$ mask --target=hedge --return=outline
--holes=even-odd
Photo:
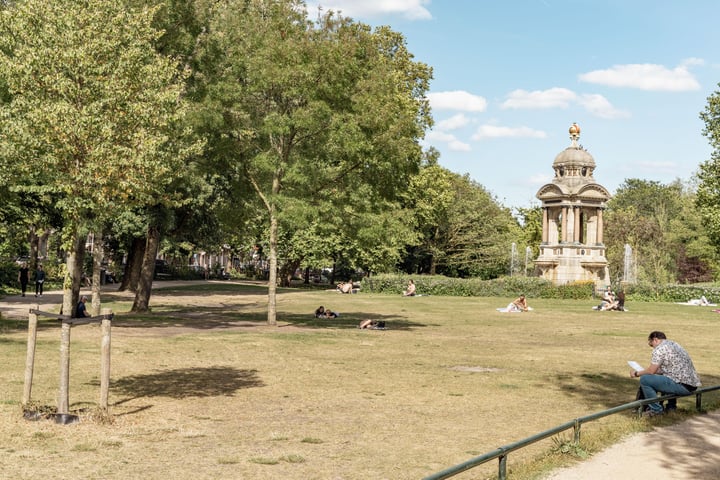
[[[535,277],[506,277],[490,280],[452,278],[441,276],[394,274],[379,274],[363,278],[361,290],[365,292],[381,293],[398,295],[404,292],[410,279],[414,281],[419,295],[502,297],[515,297],[523,293],[530,298],[565,299],[592,299],[595,295],[595,284],[591,281],[574,282],[563,285],[555,286],[549,281]],[[626,293],[626,301],[669,302],[683,302],[704,296],[712,303],[720,303],[720,287],[692,285],[672,285],[660,286],[641,284],[611,286],[616,291],[624,289]]]

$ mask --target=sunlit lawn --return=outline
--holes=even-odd
[[[330,291],[280,291],[277,326],[266,326],[265,289],[224,282],[154,292],[151,315],[130,316],[128,298],[105,296],[117,315],[112,328],[111,424],[104,424],[86,415],[97,405],[99,392],[99,327],[79,326],[72,330],[70,403],[83,419],[79,424],[63,426],[48,421],[23,421],[20,405],[25,364],[26,332],[5,320],[0,341],[1,423],[0,471],[8,478],[37,478],[43,475],[69,479],[185,479],[417,479],[578,417],[634,400],[637,381],[628,377],[627,359],[647,364],[651,353],[645,341],[650,330],[662,330],[689,350],[706,385],[719,384],[717,343],[719,314],[706,307],[627,302],[628,312],[596,312],[590,308],[597,302],[528,299],[535,311],[519,314],[497,313],[511,298],[400,297],[368,294],[343,295]],[[54,322],[44,321],[40,330],[32,400],[38,405],[53,406],[57,403],[59,330]],[[590,452],[630,431],[648,428],[654,423],[624,413],[583,426],[584,449]],[[508,457],[513,478],[532,478],[539,470],[565,460],[557,455],[521,469],[522,463],[550,451],[556,443],[548,440]],[[364,318],[385,319],[386,331],[359,330],[356,325]],[[337,320],[317,320],[311,314],[320,304],[342,313]],[[498,470],[495,462],[456,478],[485,478]],[[686,414],[694,410],[694,397],[679,401]],[[704,404],[715,405],[717,397],[706,394]],[[682,415],[653,422],[672,422]]]

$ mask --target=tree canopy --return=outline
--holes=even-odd
[[[50,196],[64,219],[64,244],[71,257],[83,235],[96,219],[129,207],[173,202],[167,187],[180,172],[183,159],[189,151],[178,128],[185,111],[182,100],[184,78],[175,61],[156,52],[154,44],[160,33],[152,27],[154,8],[129,9],[123,2],[54,0],[24,0],[0,12],[0,75],[7,83],[9,101],[0,107],[0,143],[3,169],[15,178],[14,187],[17,191]],[[78,290],[73,266],[68,265],[64,311],[73,311],[74,304],[66,292]]]
[[[251,185],[267,215],[270,271],[268,323],[275,323],[275,291],[280,227],[302,207],[310,217],[326,211],[331,204],[351,217],[354,212],[366,209],[358,218],[383,218],[382,208],[398,196],[398,189],[407,184],[420,165],[421,150],[418,142],[431,122],[425,95],[432,71],[423,64],[413,61],[402,36],[384,27],[373,31],[366,25],[329,13],[313,22],[308,19],[302,2],[292,1],[249,0],[245,2],[221,2],[217,16],[202,44],[207,114],[218,139],[213,152],[228,168],[228,172]]]

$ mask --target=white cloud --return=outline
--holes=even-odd
[[[424,6],[430,4],[430,0],[331,0],[323,1],[318,1],[307,2],[307,9],[312,19],[320,6],[323,12],[330,10],[341,12],[343,16],[354,17],[374,17],[398,14],[410,20],[428,20],[432,18],[431,12]]]
[[[534,109],[567,108],[574,104],[579,105],[594,115],[605,119],[625,118],[631,116],[628,112],[617,109],[603,96],[598,94],[578,94],[566,88],[555,87],[545,90],[528,91],[520,89],[512,91],[501,105],[502,109]]]
[[[470,151],[471,149],[470,145],[459,140],[453,135],[448,133],[433,130],[427,133],[425,139],[428,142],[439,142],[446,143],[449,149],[453,151]]]
[[[464,152],[471,151],[471,148],[469,144],[462,142],[458,140],[454,140],[449,142],[448,141],[448,146],[451,151],[462,151]]]
[[[627,118],[631,116],[629,112],[620,110],[613,107],[609,101],[604,96],[597,94],[583,94],[578,99],[578,103],[588,111],[596,116],[607,119]]]
[[[648,91],[687,91],[700,89],[700,84],[693,75],[688,71],[688,67],[704,63],[701,59],[691,58],[685,60],[678,66],[672,69],[656,64],[637,64],[615,65],[609,69],[593,71],[579,75],[578,79],[582,81],[614,87],[622,87],[635,88]]]
[[[508,96],[509,97],[506,101],[502,103],[501,107],[505,109],[533,109],[556,108],[567,108],[572,102],[576,100],[577,96],[573,91],[563,88],[555,88],[544,90],[538,90],[530,92],[525,90],[520,89],[512,91]]]
[[[705,65],[705,60],[700,58],[690,57],[691,58],[684,59],[681,63],[682,66],[691,66],[698,65],[700,66]]]
[[[458,129],[467,125],[470,123],[470,119],[467,118],[464,114],[460,113],[453,116],[449,118],[436,122],[434,128],[439,131],[449,131]]]
[[[471,138],[474,140],[480,140],[488,138],[505,138],[509,137],[516,138],[546,138],[547,134],[543,131],[537,130],[527,127],[506,127],[486,124],[479,127]]]
[[[471,94],[464,91],[448,91],[444,92],[430,93],[427,96],[433,110],[452,110],[461,111],[482,112],[486,110],[487,106],[487,100],[483,97]]]

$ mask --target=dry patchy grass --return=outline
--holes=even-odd
[[[494,311],[510,299],[426,297],[406,298],[367,294],[342,295],[326,291],[280,291],[277,326],[265,325],[265,290],[252,286],[218,283],[157,290],[152,297],[153,313],[140,317],[129,315],[129,298],[110,291],[106,296],[117,313],[112,332],[111,421],[98,417],[100,332],[96,325],[77,326],[72,329],[70,403],[82,422],[63,426],[47,420],[25,421],[20,408],[27,333],[6,320],[0,338],[1,382],[4,386],[0,400],[0,433],[6,440],[0,448],[0,472],[4,478],[127,479],[417,479],[578,417],[633,400],[638,383],[628,377],[627,359],[648,363],[650,351],[644,343],[650,330],[662,330],[688,348],[707,386],[720,383],[715,371],[720,355],[715,348],[719,316],[708,309],[673,305],[629,304],[630,312],[592,312],[592,302],[532,301],[533,313],[505,314]],[[48,409],[56,403],[59,367],[59,327],[51,321],[43,321],[38,336],[33,402]],[[568,461],[563,439],[548,440],[509,455],[511,478],[536,478],[541,471]],[[583,426],[583,450],[591,453],[633,430],[650,428],[649,422],[620,414]],[[491,478],[498,469],[495,461],[456,478]],[[386,320],[388,331],[358,330],[357,325],[364,317]],[[342,313],[336,320],[316,320],[311,314],[320,303]],[[692,411],[695,397],[679,401],[681,409]],[[710,395],[703,402],[718,401]]]

